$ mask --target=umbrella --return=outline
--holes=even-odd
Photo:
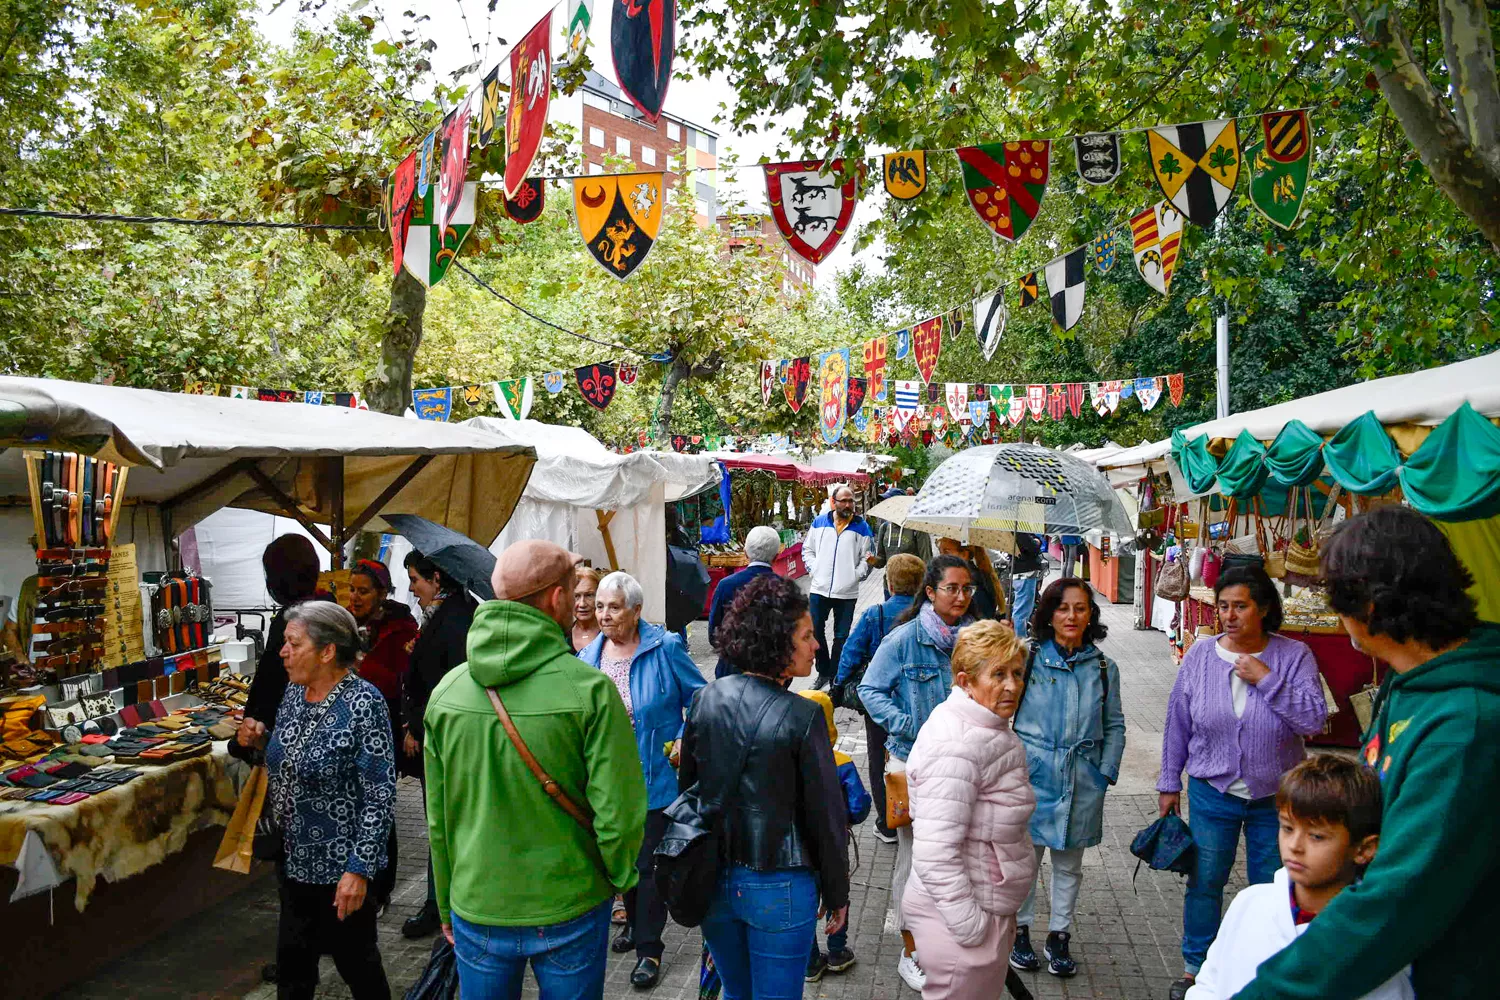
[[[483,600],[494,600],[491,578],[496,564],[496,556],[486,548],[468,537],[420,516],[405,514],[384,514],[384,519],[419,551],[434,562],[445,574],[457,581]]]
[[[871,507],[866,512],[866,517],[871,517],[902,525],[909,513],[911,505],[916,500],[914,496],[902,494],[879,502]]]
[[[1016,531],[1053,535],[1105,531],[1125,538],[1134,534],[1128,517],[1104,476],[1092,465],[1069,454],[1034,445],[1008,444],[969,448],[948,458],[929,476],[912,505],[902,526],[958,539],[961,543],[1004,547]]]

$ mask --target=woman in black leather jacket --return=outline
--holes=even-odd
[[[786,689],[792,678],[810,675],[817,646],[807,599],[793,582],[770,573],[747,584],[736,596],[718,632],[721,653],[738,673],[710,683],[697,693],[685,725],[680,766],[680,789],[701,781],[700,791],[721,800],[725,861],[718,892],[701,926],[723,984],[725,1000],[793,1000],[802,996],[808,949],[819,913],[828,915],[827,932],[835,933],[846,925],[849,894],[846,809],[821,708]]]

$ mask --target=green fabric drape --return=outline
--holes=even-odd
[[[1217,478],[1221,492],[1231,497],[1246,498],[1258,495],[1264,487],[1268,473],[1265,460],[1266,448],[1247,431],[1243,430],[1219,464]]]
[[[1266,451],[1265,464],[1270,478],[1276,485],[1289,488],[1311,485],[1321,474],[1324,464],[1323,454],[1323,438],[1298,419],[1286,424]]]
[[[1324,460],[1335,479],[1347,490],[1360,495],[1385,495],[1397,485],[1401,458],[1398,450],[1373,411],[1368,411],[1339,430],[1324,448]]]
[[[1413,508],[1431,517],[1451,521],[1468,521],[1487,518],[1500,513],[1500,431],[1466,402],[1431,433],[1400,470],[1400,481],[1407,500]]]
[[[1173,448],[1178,465],[1187,479],[1189,488],[1195,496],[1212,491],[1218,473],[1218,461],[1208,450],[1208,439],[1205,435],[1191,441],[1187,440],[1181,431],[1173,431]]]

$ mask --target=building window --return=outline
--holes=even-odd
[[[588,173],[593,175],[603,174],[606,170],[602,164],[594,162],[590,162],[588,165]]]
[[[583,102],[585,105],[607,111],[611,110],[612,102],[608,97],[591,92],[585,91],[583,95]]]
[[[681,140],[681,129],[678,123],[669,120],[667,123],[667,135],[670,140]]]
[[[590,126],[588,130],[588,138],[591,145],[598,146],[602,148],[605,144],[605,134],[602,128],[594,127]]]
[[[696,133],[696,148],[701,151],[706,153],[713,154],[715,149],[715,141],[714,137],[706,133],[700,131]]]
[[[641,157],[643,162],[649,165],[655,165],[657,161],[656,158],[656,151],[653,147],[647,146],[641,146]]]
[[[616,142],[616,152],[621,155],[625,156],[629,156],[631,152],[631,144],[629,139],[624,137],[617,137]]]
[[[698,215],[711,215],[711,208],[710,203],[701,198],[695,199],[696,205],[696,211]]]

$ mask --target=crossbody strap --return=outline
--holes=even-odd
[[[520,735],[496,690],[491,687],[485,689],[493,708],[501,723],[511,743],[547,795],[551,798],[586,831],[593,833],[592,816],[574,802],[556,781],[543,768]]]

